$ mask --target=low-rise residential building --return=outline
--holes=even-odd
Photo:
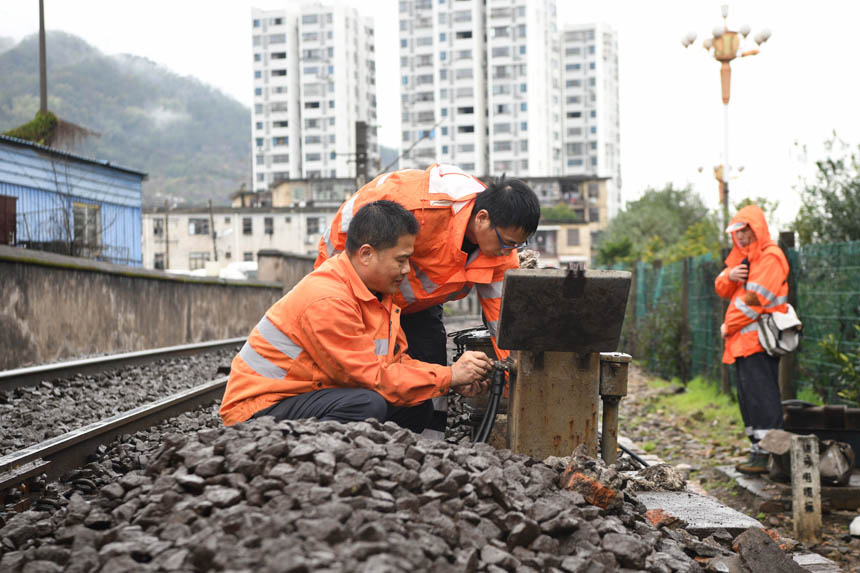
[[[169,209],[157,208],[144,210],[142,241],[144,268],[193,271],[205,268],[209,274],[215,274],[229,263],[237,261],[256,261],[257,251],[271,249],[303,254],[315,254],[320,236],[336,213],[337,206],[287,207],[195,207]]]

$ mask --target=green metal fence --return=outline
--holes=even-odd
[[[714,293],[714,280],[725,264],[709,254],[668,264],[635,263],[633,281],[621,349],[643,361],[648,369],[662,376],[688,378],[699,375],[715,380],[720,380],[722,345],[719,330],[727,304]],[[785,251],[791,267],[790,286],[794,289],[795,307],[804,325],[804,338],[796,358],[794,380],[796,389],[810,388],[829,403],[847,402],[837,394],[847,384],[836,375],[840,369],[820,344],[829,335],[833,335],[842,352],[860,351],[860,340],[854,326],[860,323],[860,242],[813,245]]]

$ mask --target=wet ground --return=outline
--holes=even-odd
[[[704,422],[694,413],[687,417],[674,417],[658,408],[655,401],[660,395],[678,390],[670,388],[651,389],[648,384],[649,377],[635,366],[631,369],[628,385],[628,396],[621,401],[619,433],[640,445],[647,444],[651,453],[672,464],[690,467],[689,480],[723,503],[758,520],[767,528],[775,530],[780,536],[792,537],[792,517],[790,511],[777,511],[770,513],[763,510],[761,500],[749,494],[735,482],[717,470],[717,466],[733,465],[745,460],[747,444],[741,428],[727,428],[721,440],[713,439],[714,432],[702,427]],[[851,537],[848,532],[849,523],[859,514],[855,511],[827,510],[825,504],[823,540],[819,544],[811,546],[810,550],[836,562],[846,571],[860,571],[860,538]]]

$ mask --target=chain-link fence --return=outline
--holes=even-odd
[[[727,302],[719,298],[714,291],[714,280],[725,264],[709,254],[668,264],[647,264],[640,261],[633,266],[633,281],[622,340],[622,350],[643,361],[648,369],[664,377],[679,377],[685,380],[698,375],[718,381],[721,377],[721,361],[723,345],[719,333]],[[860,324],[860,242],[811,245],[785,251],[791,267],[790,297],[804,325],[804,338],[797,354],[793,380],[797,391],[808,387],[829,403],[849,402],[843,395],[852,381],[838,374],[843,364],[823,345],[830,341],[833,348],[850,357],[860,353],[860,333],[855,326]],[[733,368],[729,368],[729,376],[733,378]]]

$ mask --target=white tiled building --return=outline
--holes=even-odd
[[[617,40],[615,32],[603,24],[567,27],[562,33],[557,28],[556,0],[399,0],[402,148],[405,152],[400,167],[422,168],[435,161],[451,162],[480,176],[507,174],[523,178],[571,176],[582,178],[612,178],[607,184],[610,213],[614,214],[620,206],[620,179]]]
[[[369,164],[375,168],[379,160],[376,132],[375,40],[372,20],[361,16],[357,10],[337,0],[323,2],[285,3],[285,8],[278,10],[252,10],[252,22],[254,102],[252,125],[254,191],[264,191],[278,181],[290,179],[334,178],[355,177],[356,122],[367,123],[367,148]]]
[[[609,215],[613,217],[621,206],[619,102],[618,53],[616,33],[605,24],[590,24],[574,26],[568,26],[562,31],[563,141],[563,175],[585,175],[610,178],[607,185]]]

